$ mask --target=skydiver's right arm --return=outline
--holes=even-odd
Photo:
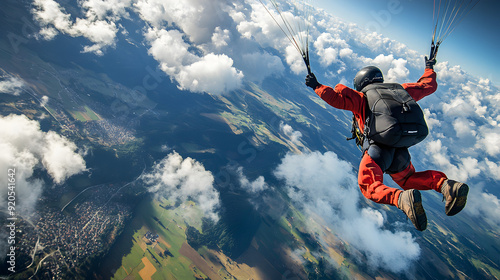
[[[315,93],[326,102],[333,107],[344,110],[348,110],[358,115],[363,115],[365,105],[364,98],[363,94],[350,88],[346,86],[341,84],[337,84],[334,88],[328,86],[322,85],[315,88]]]

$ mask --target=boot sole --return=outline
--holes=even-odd
[[[446,215],[451,216],[455,215],[458,213],[465,207],[468,193],[469,189],[468,185],[464,184],[463,184],[458,188],[457,195],[453,200],[451,203],[451,206],[446,214]]]
[[[416,190],[413,190],[410,194],[411,201],[412,205],[413,210],[414,208],[415,217],[415,221],[412,221],[417,230],[422,231],[426,230],[427,224],[427,219],[425,211],[422,204],[422,200],[420,192]]]

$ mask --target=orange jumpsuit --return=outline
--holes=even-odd
[[[393,170],[389,174],[387,166],[384,171],[370,155],[367,150],[364,153],[359,167],[358,176],[358,183],[362,193],[366,198],[378,203],[387,204],[397,206],[398,200],[401,190],[389,187],[383,184],[383,173],[387,172],[392,178],[402,189],[433,190],[440,192],[441,185],[447,178],[443,172],[429,170],[421,172],[416,172],[409,158],[409,154],[406,148],[399,148],[398,152],[408,153],[408,162],[402,167],[397,170]],[[315,89],[315,93],[330,105],[336,108],[351,111],[355,116],[358,121],[359,128],[363,131],[366,118],[366,109],[367,103],[366,99],[362,93],[354,90],[342,84],[338,84],[333,88],[323,85],[319,86]],[[431,69],[426,69],[424,73],[417,83],[406,83],[402,85],[416,102],[427,96],[435,92],[437,88],[436,73]],[[393,160],[398,161],[395,155]]]

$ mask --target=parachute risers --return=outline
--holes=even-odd
[[[305,63],[307,69],[308,75],[311,75],[312,73],[311,71],[309,58],[308,51],[307,54],[302,56]]]
[[[310,4],[310,0],[259,0],[267,12],[271,17],[297,51],[299,52],[306,66],[308,74],[312,73],[310,65],[309,52],[309,36],[311,23],[312,5]],[[267,2],[273,6],[276,13],[273,13],[264,2]]]
[[[429,60],[435,58],[441,44],[456,28],[461,22],[480,1],[481,0],[434,0],[433,14],[434,24]]]

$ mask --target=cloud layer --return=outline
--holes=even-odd
[[[152,171],[142,176],[143,180],[147,186],[148,191],[159,195],[174,202],[182,202],[191,201],[195,202],[207,218],[217,221],[218,217],[217,210],[219,206],[219,194],[213,186],[214,178],[211,172],[206,170],[202,164],[189,157],[184,159],[177,152],[172,152],[161,161],[154,166]]]
[[[369,208],[359,208],[360,193],[357,187],[357,181],[350,164],[339,159],[335,153],[329,152],[322,154],[318,152],[314,152],[306,154],[295,155],[287,154],[274,172],[277,177],[284,180],[288,188],[288,194],[294,203],[307,213],[314,213],[323,218],[339,235],[357,249],[364,253],[368,260],[370,266],[375,268],[381,267],[394,272],[402,272],[409,268],[413,262],[420,256],[420,247],[409,232],[399,231],[392,232],[383,228],[384,222],[383,213]]]
[[[0,167],[4,170],[11,168],[15,168],[16,172],[16,204],[21,211],[29,212],[34,208],[42,190],[43,185],[42,181],[33,177],[34,170],[38,168],[44,168],[56,184],[61,184],[70,176],[86,171],[85,162],[81,155],[77,153],[77,149],[76,145],[65,138],[52,131],[46,132],[41,131],[39,123],[31,120],[24,116],[14,115],[10,115],[5,117],[0,117],[0,127],[3,131],[0,135]],[[7,173],[3,172],[0,177],[3,182],[7,182]]]

